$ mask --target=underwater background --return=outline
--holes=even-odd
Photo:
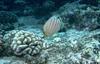
[[[0,64],[100,64],[100,0],[0,0]]]

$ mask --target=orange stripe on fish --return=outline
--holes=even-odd
[[[63,24],[65,23],[63,23],[61,18],[59,16],[55,15],[56,16],[53,16],[47,20],[48,21],[44,24],[43,28],[44,36],[52,36],[53,34],[58,32],[64,25]]]

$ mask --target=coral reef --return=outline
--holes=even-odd
[[[79,4],[80,3],[81,4],[85,4],[94,6],[98,6],[98,2],[99,4],[98,0],[90,1],[92,0],[80,0]]]
[[[100,63],[100,56],[99,58],[100,54],[100,42],[93,37],[100,34],[100,30],[99,29],[94,31],[88,32],[90,31],[79,31],[72,29],[71,30],[67,30],[66,32],[57,33],[52,36],[52,38],[46,38],[41,42],[41,39],[42,38],[38,38],[34,33],[26,31],[20,30],[14,30],[10,32],[4,36],[4,41],[7,41],[5,42],[10,44],[8,44],[12,50],[11,52],[13,52],[17,55],[24,55],[24,61],[25,61],[29,64],[29,63],[32,64],[52,64],[50,63],[55,64],[84,64],[86,63],[91,64]],[[34,53],[33,55],[28,52],[30,52],[32,48],[31,48],[30,44],[34,44],[36,42],[35,37],[36,37],[37,41],[40,40],[38,41],[42,43],[42,48],[43,48],[39,54],[37,52],[34,56]],[[32,38],[34,39],[33,42],[31,42],[29,41],[33,39],[29,39]],[[21,38],[24,36],[26,36],[25,38]],[[24,51],[29,50],[26,52]],[[36,47],[37,48],[38,44]],[[33,50],[35,50],[34,48]],[[22,58],[21,56],[20,58]]]
[[[5,25],[6,24],[12,24],[16,22],[17,22],[17,17],[14,13],[6,11],[0,11],[0,21],[1,19],[0,23]]]
[[[81,4],[85,1],[81,0],[58,0],[34,0],[9,0],[9,2],[6,0],[1,0],[0,3],[0,47],[0,64],[100,64],[100,6],[96,7],[96,0],[93,4],[93,1],[89,2],[90,3],[86,2],[85,4]],[[53,34],[52,36],[44,37],[43,29],[43,25],[50,16],[56,16],[54,15],[58,15],[63,24],[66,29],[65,31],[63,30]],[[53,26],[54,29],[57,26],[56,24],[57,23],[47,23],[49,24],[56,25],[56,26]],[[69,3],[67,2],[72,2],[74,3]],[[15,25],[15,24],[19,24],[20,25]],[[48,28],[52,29],[52,27],[51,27]],[[91,0],[86,0],[88,1],[90,1]],[[17,14],[18,16],[18,17],[16,16]],[[72,1],[77,1],[75,2]],[[93,5],[95,6],[90,6]],[[60,22],[59,25],[61,24]]]
[[[93,36],[98,35],[100,34],[100,31],[98,30],[93,31],[91,32],[85,31],[69,30],[65,33],[60,34],[59,32],[59,35],[55,35],[53,39],[51,40],[50,41],[49,40],[46,42],[49,42],[48,47],[45,49],[47,50],[49,54],[49,58],[47,64],[52,64],[50,63],[55,64],[86,64],[84,63],[92,64],[97,63],[99,64],[100,63],[99,59],[100,60],[99,56],[100,52],[100,42],[94,38],[93,37]],[[51,41],[52,42],[54,43],[50,43],[50,42]]]
[[[43,50],[43,46],[44,40],[40,37],[35,34],[35,33],[27,31],[19,30],[15,30],[11,31],[8,33],[4,35],[3,39],[5,42],[5,52],[3,52],[6,56],[8,53],[8,56],[16,56],[14,55],[18,56],[23,59],[24,62],[30,64],[46,64],[47,60],[48,60],[48,56],[49,56],[47,51]],[[8,50],[10,51],[7,51]]]
[[[4,63],[9,64],[46,64],[47,59],[48,57],[47,53],[43,51],[41,54],[42,55],[40,55],[30,58],[30,62],[28,58],[27,60],[25,56],[24,58],[20,57],[13,56],[7,57],[2,57],[4,58],[0,57],[0,60],[1,64],[6,64]]]
[[[8,46],[9,44],[12,50],[13,50],[16,55],[23,55],[27,54],[32,55],[38,54],[41,50],[42,48],[43,40],[39,37],[37,36],[33,33],[26,31],[20,30],[22,31],[13,30],[15,31],[12,31],[4,36],[4,38],[5,42],[9,43]]]
[[[67,0],[62,0],[64,1],[60,0],[59,1],[57,0],[40,0],[42,1],[38,0],[34,0],[36,1],[30,0],[31,1],[27,0],[9,0],[9,2],[6,0],[1,0],[0,3],[0,10],[4,10],[11,11],[15,13],[19,16],[25,16],[34,15],[37,19],[40,15],[40,17],[44,17],[45,15],[48,16],[49,15],[54,11],[58,9],[60,9],[58,8],[64,5],[64,4],[68,2],[72,2],[76,0],[69,0],[71,1]],[[59,2],[59,6],[58,4]],[[41,9],[41,13],[40,11]]]
[[[2,35],[0,35],[0,53],[2,54],[3,49],[3,45],[4,43],[2,37]],[[0,54],[0,56],[1,56],[1,55]]]
[[[53,14],[57,14],[61,15],[62,19],[63,17],[63,22],[64,22],[68,25],[65,25],[69,28],[74,28],[80,30],[94,30],[98,28],[100,24],[99,18],[100,19],[99,15],[100,13],[100,9],[97,7],[86,5],[81,5],[76,3],[68,4],[70,3],[66,4],[63,6],[55,13]]]
[[[12,12],[4,11],[0,11],[0,29],[2,32],[2,34],[5,30],[6,31],[12,30],[16,27],[14,26],[15,24],[18,20],[17,16],[13,13]]]

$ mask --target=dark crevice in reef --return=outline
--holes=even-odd
[[[94,6],[98,6],[98,0],[80,0],[79,4],[80,3],[81,4],[85,4]]]

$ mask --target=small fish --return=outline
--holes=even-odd
[[[51,36],[56,33],[61,29],[64,27],[64,23],[63,23],[61,18],[57,15],[53,16],[47,20],[48,21],[44,24],[43,29],[44,37],[46,37]]]

